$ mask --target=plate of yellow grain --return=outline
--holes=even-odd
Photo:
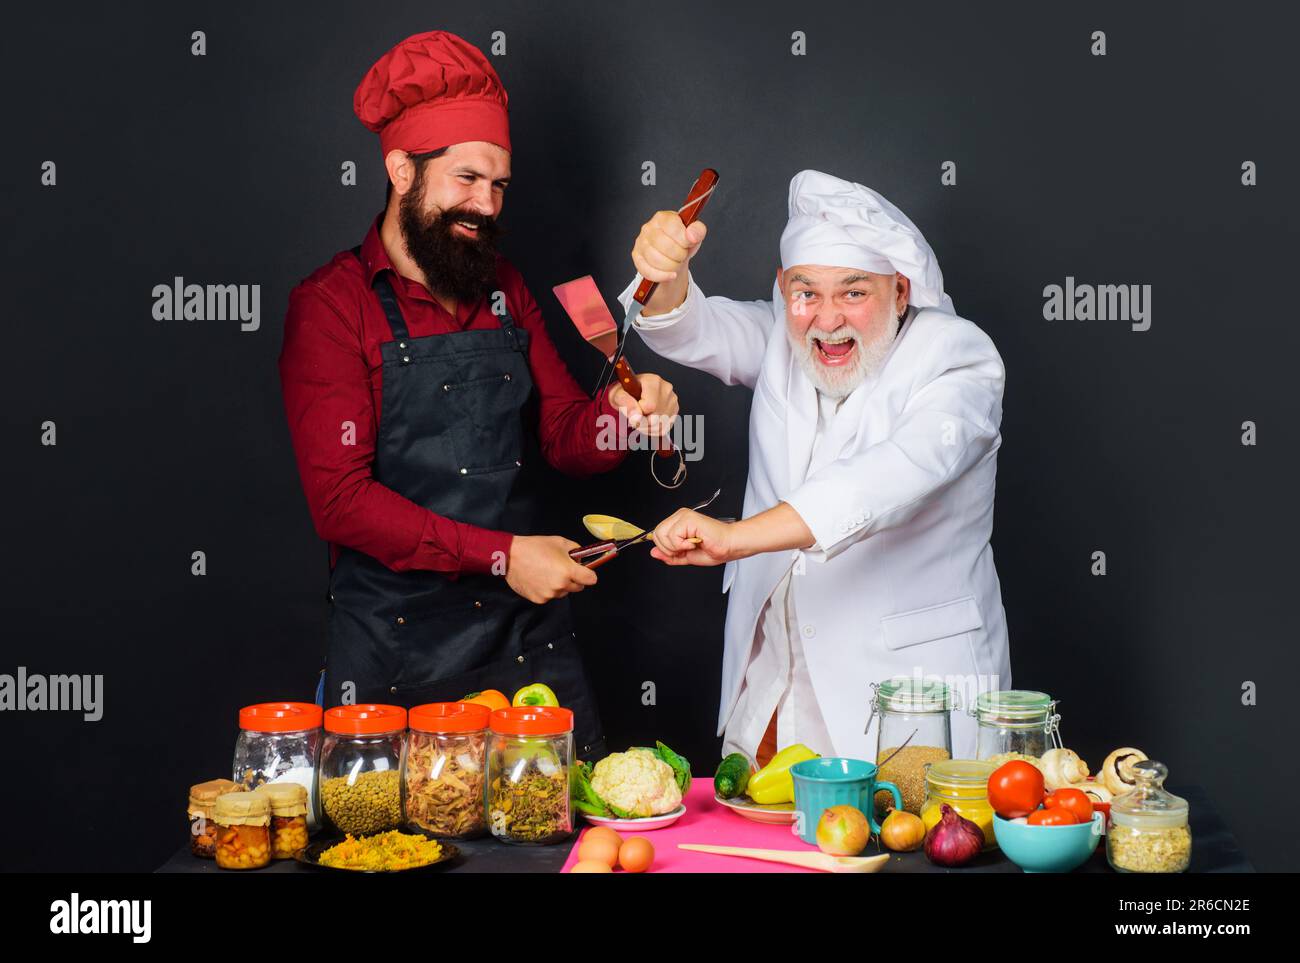
[[[460,856],[460,850],[455,846],[421,830],[393,830],[357,837],[350,835],[317,841],[299,853],[296,858],[300,862],[317,868],[366,873],[390,873],[429,869],[449,863]]]

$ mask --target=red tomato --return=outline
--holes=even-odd
[[[1044,780],[1042,772],[1032,764],[1019,760],[1013,760],[996,769],[990,777],[988,785],[988,799],[994,810],[1006,820],[1026,816],[1035,811],[1044,799]]]
[[[1091,799],[1081,790],[1073,788],[1061,788],[1047,794],[1044,803],[1047,809],[1063,809],[1073,813],[1077,822],[1082,823],[1091,822],[1093,815],[1093,805]]]
[[[1055,808],[1036,810],[1028,816],[1028,824],[1039,826],[1057,826],[1078,824],[1079,820],[1069,809]]]

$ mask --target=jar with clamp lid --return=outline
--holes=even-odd
[[[1059,729],[1060,716],[1055,712],[1057,702],[1045,693],[1027,690],[1007,690],[980,693],[970,711],[977,721],[977,759],[991,761],[1000,764],[1013,759],[1025,758],[1037,762],[1049,748],[1061,748]]]
[[[872,712],[867,725],[869,731],[872,720],[878,720],[876,764],[880,767],[877,779],[894,783],[900,790],[905,810],[918,815],[926,796],[926,765],[952,757],[951,712],[957,705],[956,693],[944,682],[913,677],[898,677],[873,685]],[[889,792],[877,793],[876,802],[878,813],[893,801]]]

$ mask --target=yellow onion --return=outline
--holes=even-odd
[[[921,848],[926,834],[925,824],[920,817],[904,810],[891,809],[886,818],[881,825],[880,838],[887,849],[897,852],[911,852]]]

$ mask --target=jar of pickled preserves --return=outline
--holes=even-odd
[[[1162,786],[1169,770],[1161,763],[1153,760],[1143,760],[1132,767],[1136,785],[1134,789],[1114,798],[1110,808],[1111,824],[1107,832],[1107,860],[1114,870],[1129,873],[1178,873],[1186,870],[1190,862],[1192,839],[1188,823],[1189,809],[1187,801],[1166,791]]]
[[[956,694],[942,681],[922,679],[918,677],[898,677],[873,685],[872,712],[867,725],[869,731],[873,718],[878,720],[876,764],[880,767],[877,779],[893,783],[899,788],[905,810],[918,815],[925,798],[926,765],[952,757],[951,710],[957,707]],[[875,801],[878,814],[894,800],[889,792],[877,792]]]
[[[1006,690],[979,694],[971,711],[977,722],[977,759],[1001,763],[1020,758],[1037,761],[1051,748],[1062,748],[1059,733],[1060,716],[1054,711],[1058,703],[1045,693],[1026,690]]]
[[[518,706],[494,711],[491,715],[488,748],[488,826],[493,836],[505,842],[524,844],[549,844],[564,841],[571,836],[574,828],[569,796],[569,775],[573,757],[573,712],[566,708]]]
[[[254,791],[263,794],[268,799],[271,809],[271,838],[273,859],[290,859],[307,847],[309,842],[307,821],[308,793],[303,787],[294,783],[285,782],[265,784]]]
[[[214,858],[216,845],[216,827],[213,819],[215,804],[218,797],[229,792],[241,791],[241,786],[230,780],[218,778],[192,786],[189,793],[188,812],[190,823],[190,844],[193,855],[203,858]]]
[[[319,794],[325,821],[340,833],[360,836],[399,828],[402,822],[401,768],[406,742],[407,711],[403,708],[389,705],[363,704],[334,707],[324,713],[325,734],[319,769]]]
[[[216,825],[215,860],[218,866],[225,869],[258,869],[269,864],[271,857],[270,827],[271,817],[269,800],[260,793],[239,791],[220,795],[215,802],[213,820]]]
[[[233,779],[249,791],[267,783],[290,782],[303,786],[309,794],[307,819],[309,831],[315,831],[319,823],[319,806],[316,777],[322,739],[322,708],[312,703],[274,702],[246,706],[239,711],[239,731],[233,759]]]
[[[941,818],[943,804],[947,804],[959,815],[979,825],[985,840],[983,851],[997,849],[993,826],[994,811],[988,799],[988,780],[996,768],[993,763],[970,760],[943,760],[929,764],[926,778],[927,796],[920,813],[927,833]]]
[[[406,758],[403,766],[404,812],[407,823],[446,838],[464,839],[482,835],[486,832],[485,790],[487,729],[491,710],[482,704],[459,703],[434,703],[413,707],[408,714],[409,731]]]

